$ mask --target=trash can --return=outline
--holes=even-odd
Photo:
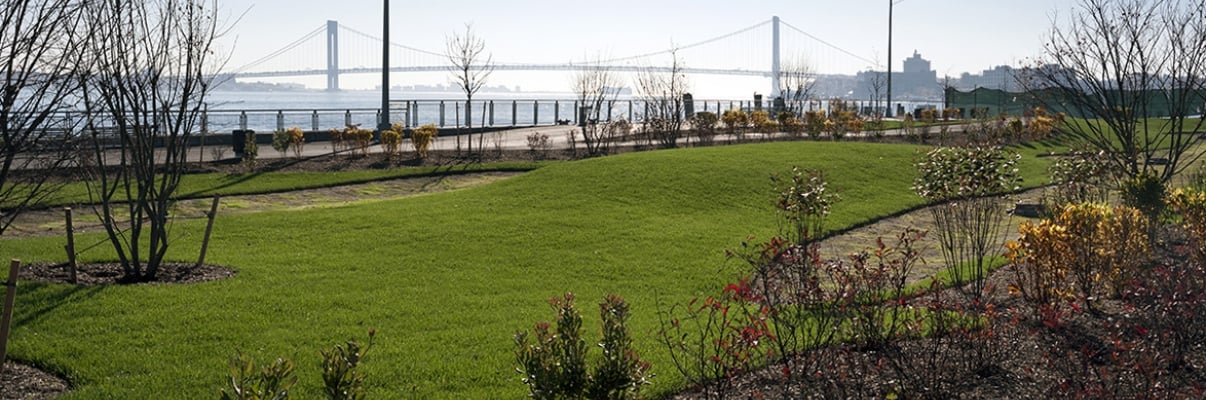
[[[232,146],[235,153],[241,157],[244,153],[246,148],[247,134],[253,135],[255,134],[255,130],[246,130],[238,129],[232,131]]]

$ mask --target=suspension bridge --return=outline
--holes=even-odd
[[[764,77],[769,79],[773,94],[777,96],[784,67],[791,68],[806,67],[811,73],[825,73],[828,64],[854,64],[864,67],[876,67],[876,62],[851,51],[839,47],[792,25],[776,16],[756,24],[714,37],[670,49],[583,63],[494,62],[493,69],[499,71],[572,71],[601,68],[619,72],[670,71],[668,57],[709,59],[710,66],[686,66],[678,69],[684,73],[693,74]],[[260,78],[326,76],[327,90],[340,90],[340,75],[381,73],[381,38],[341,24],[337,21],[328,21],[300,38],[256,60],[232,70],[231,78]],[[439,72],[448,70],[448,59],[444,53],[416,48],[390,41],[390,72]],[[718,60],[715,54],[726,55]]]

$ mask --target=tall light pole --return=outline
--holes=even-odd
[[[382,55],[383,59],[382,66],[382,80],[381,85],[382,89],[382,99],[378,130],[383,131],[391,129],[390,119],[389,94],[390,85],[389,78],[390,71],[389,54],[390,47],[389,30],[390,15],[389,12],[389,0],[383,0],[383,29],[382,38],[383,44]]]
[[[892,96],[892,66],[893,62],[892,53],[892,37],[893,5],[900,0],[889,0],[889,11],[888,34],[888,53],[887,84],[887,104],[886,117],[891,118],[893,113]]]

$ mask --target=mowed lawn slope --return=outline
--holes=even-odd
[[[588,342],[598,339],[598,303],[606,292],[619,293],[633,306],[631,328],[642,356],[654,364],[653,393],[663,393],[683,386],[665,351],[656,342],[658,301],[663,308],[717,292],[739,266],[726,263],[722,253],[752,234],[763,240],[775,231],[769,175],[796,166],[824,169],[843,199],[834,209],[829,227],[841,228],[921,204],[910,190],[914,161],[922,147],[851,143],[792,142],[648,152],[550,165],[518,177],[477,188],[404,199],[324,209],[219,216],[208,261],[233,267],[240,272],[232,279],[201,284],[86,287],[22,283],[10,355],[68,376],[77,387],[67,398],[214,398],[226,380],[228,358],[238,349],[265,363],[280,355],[298,362],[300,398],[319,396],[319,349],[353,338],[364,339],[370,326],[379,332],[364,366],[370,398],[523,398],[526,390],[514,368],[512,334],[553,316],[545,300],[570,290],[578,295]],[[0,253],[28,261],[63,261],[63,238],[0,240]],[[195,259],[203,226],[200,220],[176,225],[172,260]],[[103,244],[83,255],[89,261],[113,259]],[[1027,170],[1041,171],[1045,161],[1026,157]],[[104,240],[97,234],[77,238],[82,247]]]

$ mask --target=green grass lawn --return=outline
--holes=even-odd
[[[569,290],[578,294],[588,340],[598,339],[597,304],[605,293],[616,292],[632,304],[635,347],[654,365],[653,394],[672,392],[683,385],[666,352],[656,342],[658,301],[665,307],[719,291],[738,266],[725,263],[722,250],[735,247],[750,234],[765,239],[775,231],[769,175],[797,166],[826,169],[831,184],[842,196],[827,225],[836,230],[922,204],[911,191],[913,163],[922,147],[857,143],[785,142],[636,153],[553,165],[486,186],[417,197],[343,207],[219,216],[207,261],[239,269],[235,278],[202,284],[92,287],[22,283],[9,351],[13,357],[66,375],[76,387],[66,398],[214,398],[224,383],[228,358],[238,349],[264,362],[278,356],[291,356],[298,364],[300,398],[319,396],[319,349],[378,329],[378,340],[364,364],[370,398],[522,398],[527,391],[514,369],[512,333],[553,317],[545,300]],[[0,254],[29,261],[63,261],[63,238],[0,239]],[[195,259],[203,221],[176,224],[172,260]],[[1047,161],[1027,155],[1020,164],[1029,185],[1041,182]],[[113,258],[102,246],[83,254],[85,261]],[[76,238],[82,247],[104,240],[97,234]]]

